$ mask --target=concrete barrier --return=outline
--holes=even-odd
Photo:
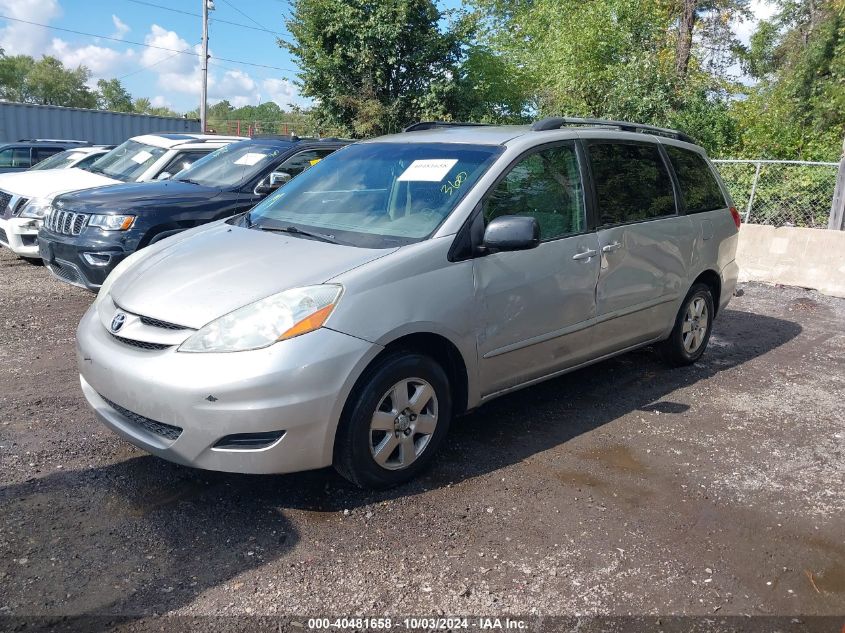
[[[739,281],[757,281],[816,289],[825,294],[845,298],[845,231],[792,227],[779,227],[751,224],[743,224],[740,231],[737,252],[737,261],[739,268]]]

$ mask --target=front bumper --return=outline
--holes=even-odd
[[[7,247],[20,257],[35,258],[40,258],[37,236],[41,224],[41,220],[26,218],[13,217],[5,219],[0,218],[0,245]]]
[[[157,456],[184,465],[218,471],[249,473],[285,473],[331,465],[336,428],[343,405],[356,379],[382,347],[326,328],[259,350],[233,353],[178,353],[175,346],[160,350],[139,349],[116,340],[102,324],[95,305],[84,316],[77,331],[77,357],[83,393],[100,421],[133,444]],[[236,449],[215,447],[225,436],[285,431],[281,439],[259,449]],[[162,430],[156,423],[169,427]]]
[[[97,291],[113,268],[132,252],[125,252],[122,245],[99,241],[90,242],[79,236],[59,235],[42,229],[38,235],[38,253],[52,274],[60,280],[93,291]],[[85,258],[85,254],[98,259],[96,264]]]

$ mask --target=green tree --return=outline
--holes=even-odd
[[[414,120],[433,118],[450,118],[458,94],[457,83],[463,43],[468,40],[467,21],[459,18],[448,20],[432,0],[293,0],[292,15],[287,24],[293,40],[278,42],[293,55],[302,70],[298,75],[302,93],[315,99],[314,113],[319,123],[339,129],[343,133],[364,136],[397,131]]]
[[[51,56],[44,56],[32,66],[26,80],[29,88],[31,99],[37,103],[72,107],[89,108],[97,108],[97,98],[87,85],[92,73],[86,67],[80,66],[73,70],[66,69],[61,61]]]
[[[97,103],[99,108],[116,112],[134,112],[131,94],[125,88],[119,80],[115,78],[110,80],[100,79],[97,83],[98,88],[97,93]]]
[[[841,0],[781,0],[779,13],[769,22],[761,23],[744,53],[745,69],[759,81],[748,90],[747,98],[737,103],[734,109],[742,131],[741,152],[751,157],[817,160],[839,160],[845,126],[845,2]]]
[[[166,107],[158,107],[152,106],[150,99],[144,97],[135,99],[133,106],[133,112],[140,114],[145,114],[153,116],[178,117],[182,116],[181,114]],[[187,116],[190,118],[198,118],[198,114],[194,117],[190,117],[190,112]]]
[[[28,78],[36,61],[32,57],[23,55],[9,57],[5,56],[0,57],[0,99],[16,102],[27,102],[32,100]]]

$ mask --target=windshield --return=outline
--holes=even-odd
[[[362,143],[337,151],[294,179],[253,209],[246,219],[255,228],[283,228],[291,225],[320,232],[342,243],[373,248],[386,248],[417,242],[429,236],[453,210],[461,199],[474,185],[503,149],[498,146],[434,143]]]
[[[31,168],[31,170],[42,170],[67,168],[75,161],[86,154],[73,150],[65,150],[49,157],[41,161]]]
[[[189,167],[179,172],[174,179],[215,188],[232,188],[246,182],[268,167],[273,160],[285,149],[275,145],[263,145],[248,141],[224,146],[198,160]]]
[[[165,148],[144,144],[130,139],[104,155],[91,165],[89,171],[101,174],[111,178],[125,182],[135,181],[144,174],[151,165],[167,151]]]

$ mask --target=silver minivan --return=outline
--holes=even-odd
[[[403,133],[353,144],[323,159],[247,213],[181,233],[135,253],[113,270],[78,327],[77,350],[82,390],[100,420],[134,445],[168,460],[204,469],[248,473],[282,473],[330,466],[363,487],[388,487],[412,478],[433,460],[453,418],[504,394],[642,346],[655,345],[672,365],[694,363],[706,348],[714,319],[732,297],[738,273],[735,256],[740,219],[706,153],[680,132],[624,122],[555,118],[523,126],[420,123]]]

